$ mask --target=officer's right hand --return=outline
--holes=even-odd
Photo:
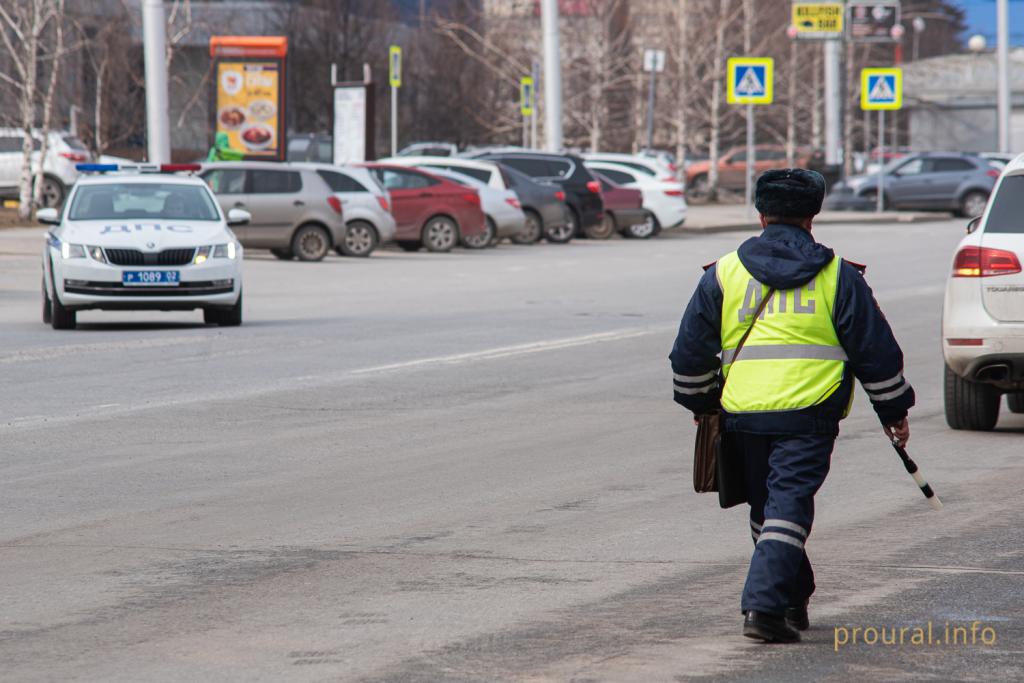
[[[889,425],[883,426],[883,431],[890,440],[895,442],[900,448],[905,447],[909,440],[910,432],[908,419],[905,417],[899,422]]]

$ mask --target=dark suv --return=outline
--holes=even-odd
[[[558,185],[564,190],[574,234],[582,234],[594,238],[604,238],[608,236],[602,226],[604,208],[601,196],[601,186],[597,179],[586,169],[581,158],[570,154],[558,154],[527,151],[485,151],[472,154],[472,158],[485,159],[500,162],[541,182],[550,182]]]

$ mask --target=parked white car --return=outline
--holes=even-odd
[[[620,153],[605,153],[587,153],[581,155],[586,162],[596,162],[613,163],[625,166],[657,180],[669,182],[681,182],[677,168],[667,162],[661,157],[645,155],[635,155]]]
[[[497,189],[477,179],[456,171],[450,171],[437,168],[423,168],[433,174],[477,190],[481,200],[481,205],[486,217],[486,228],[483,233],[463,237],[462,242],[464,247],[476,249],[494,245],[503,238],[519,235],[526,228],[526,218],[517,195],[512,189]]]
[[[415,156],[400,156],[381,160],[381,163],[418,167],[429,172],[442,171],[453,171],[473,178],[497,190],[508,190],[510,187],[497,162],[453,157]]]
[[[56,208],[39,209],[36,220],[51,225],[43,251],[42,317],[55,329],[74,329],[79,310],[203,310],[205,323],[234,327],[242,323],[242,248],[229,226],[246,224],[252,216],[246,211],[233,208],[225,217],[207,184],[197,177],[174,175],[174,169],[199,170],[199,165],[137,165],[127,168],[109,164],[108,173],[97,163],[101,175],[84,175],[71,189],[66,207],[59,214]]]
[[[1001,394],[1006,394],[1009,411],[1024,413],[1024,272],[1020,263],[1024,260],[1024,157],[1023,153],[1008,164],[996,184],[983,215],[971,221],[966,235],[957,247],[946,289],[942,320],[942,345],[945,362],[945,414],[948,425],[955,429],[990,430],[997,424]]]
[[[378,244],[393,241],[396,231],[396,222],[391,212],[391,199],[389,194],[369,170],[363,167],[308,163],[300,165],[314,169],[327,184],[334,195],[341,201],[346,229],[343,239],[345,247],[336,244],[335,249],[338,255],[369,256]]]
[[[89,161],[91,157],[89,150],[82,142],[68,132],[51,131],[48,136],[48,149],[43,165],[42,204],[46,207],[60,207],[79,174],[75,164]],[[16,198],[19,193],[20,176],[24,158],[24,134],[20,128],[0,128],[0,196],[7,198]],[[42,135],[34,131],[32,163],[33,173],[39,169]]]
[[[687,217],[688,208],[682,183],[676,180],[661,180],[623,164],[597,161],[586,161],[585,166],[598,171],[619,185],[640,190],[643,196],[643,207],[654,216],[656,222],[655,233],[663,228],[671,228],[681,226]]]

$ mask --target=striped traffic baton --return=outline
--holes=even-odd
[[[913,478],[933,509],[937,510],[941,510],[943,506],[938,497],[930,486],[921,474],[917,465],[910,457],[907,452],[899,443],[895,438],[890,441],[901,459],[907,471]]]

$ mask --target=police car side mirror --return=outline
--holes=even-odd
[[[60,222],[59,217],[59,211],[55,208],[41,208],[36,213],[36,219],[38,223],[53,225],[59,225]]]
[[[240,226],[248,224],[251,220],[251,213],[242,209],[234,208],[229,210],[227,217],[227,226]]]
[[[966,230],[967,234],[971,234],[977,229],[980,224],[982,216],[977,216],[970,220],[967,225]]]

